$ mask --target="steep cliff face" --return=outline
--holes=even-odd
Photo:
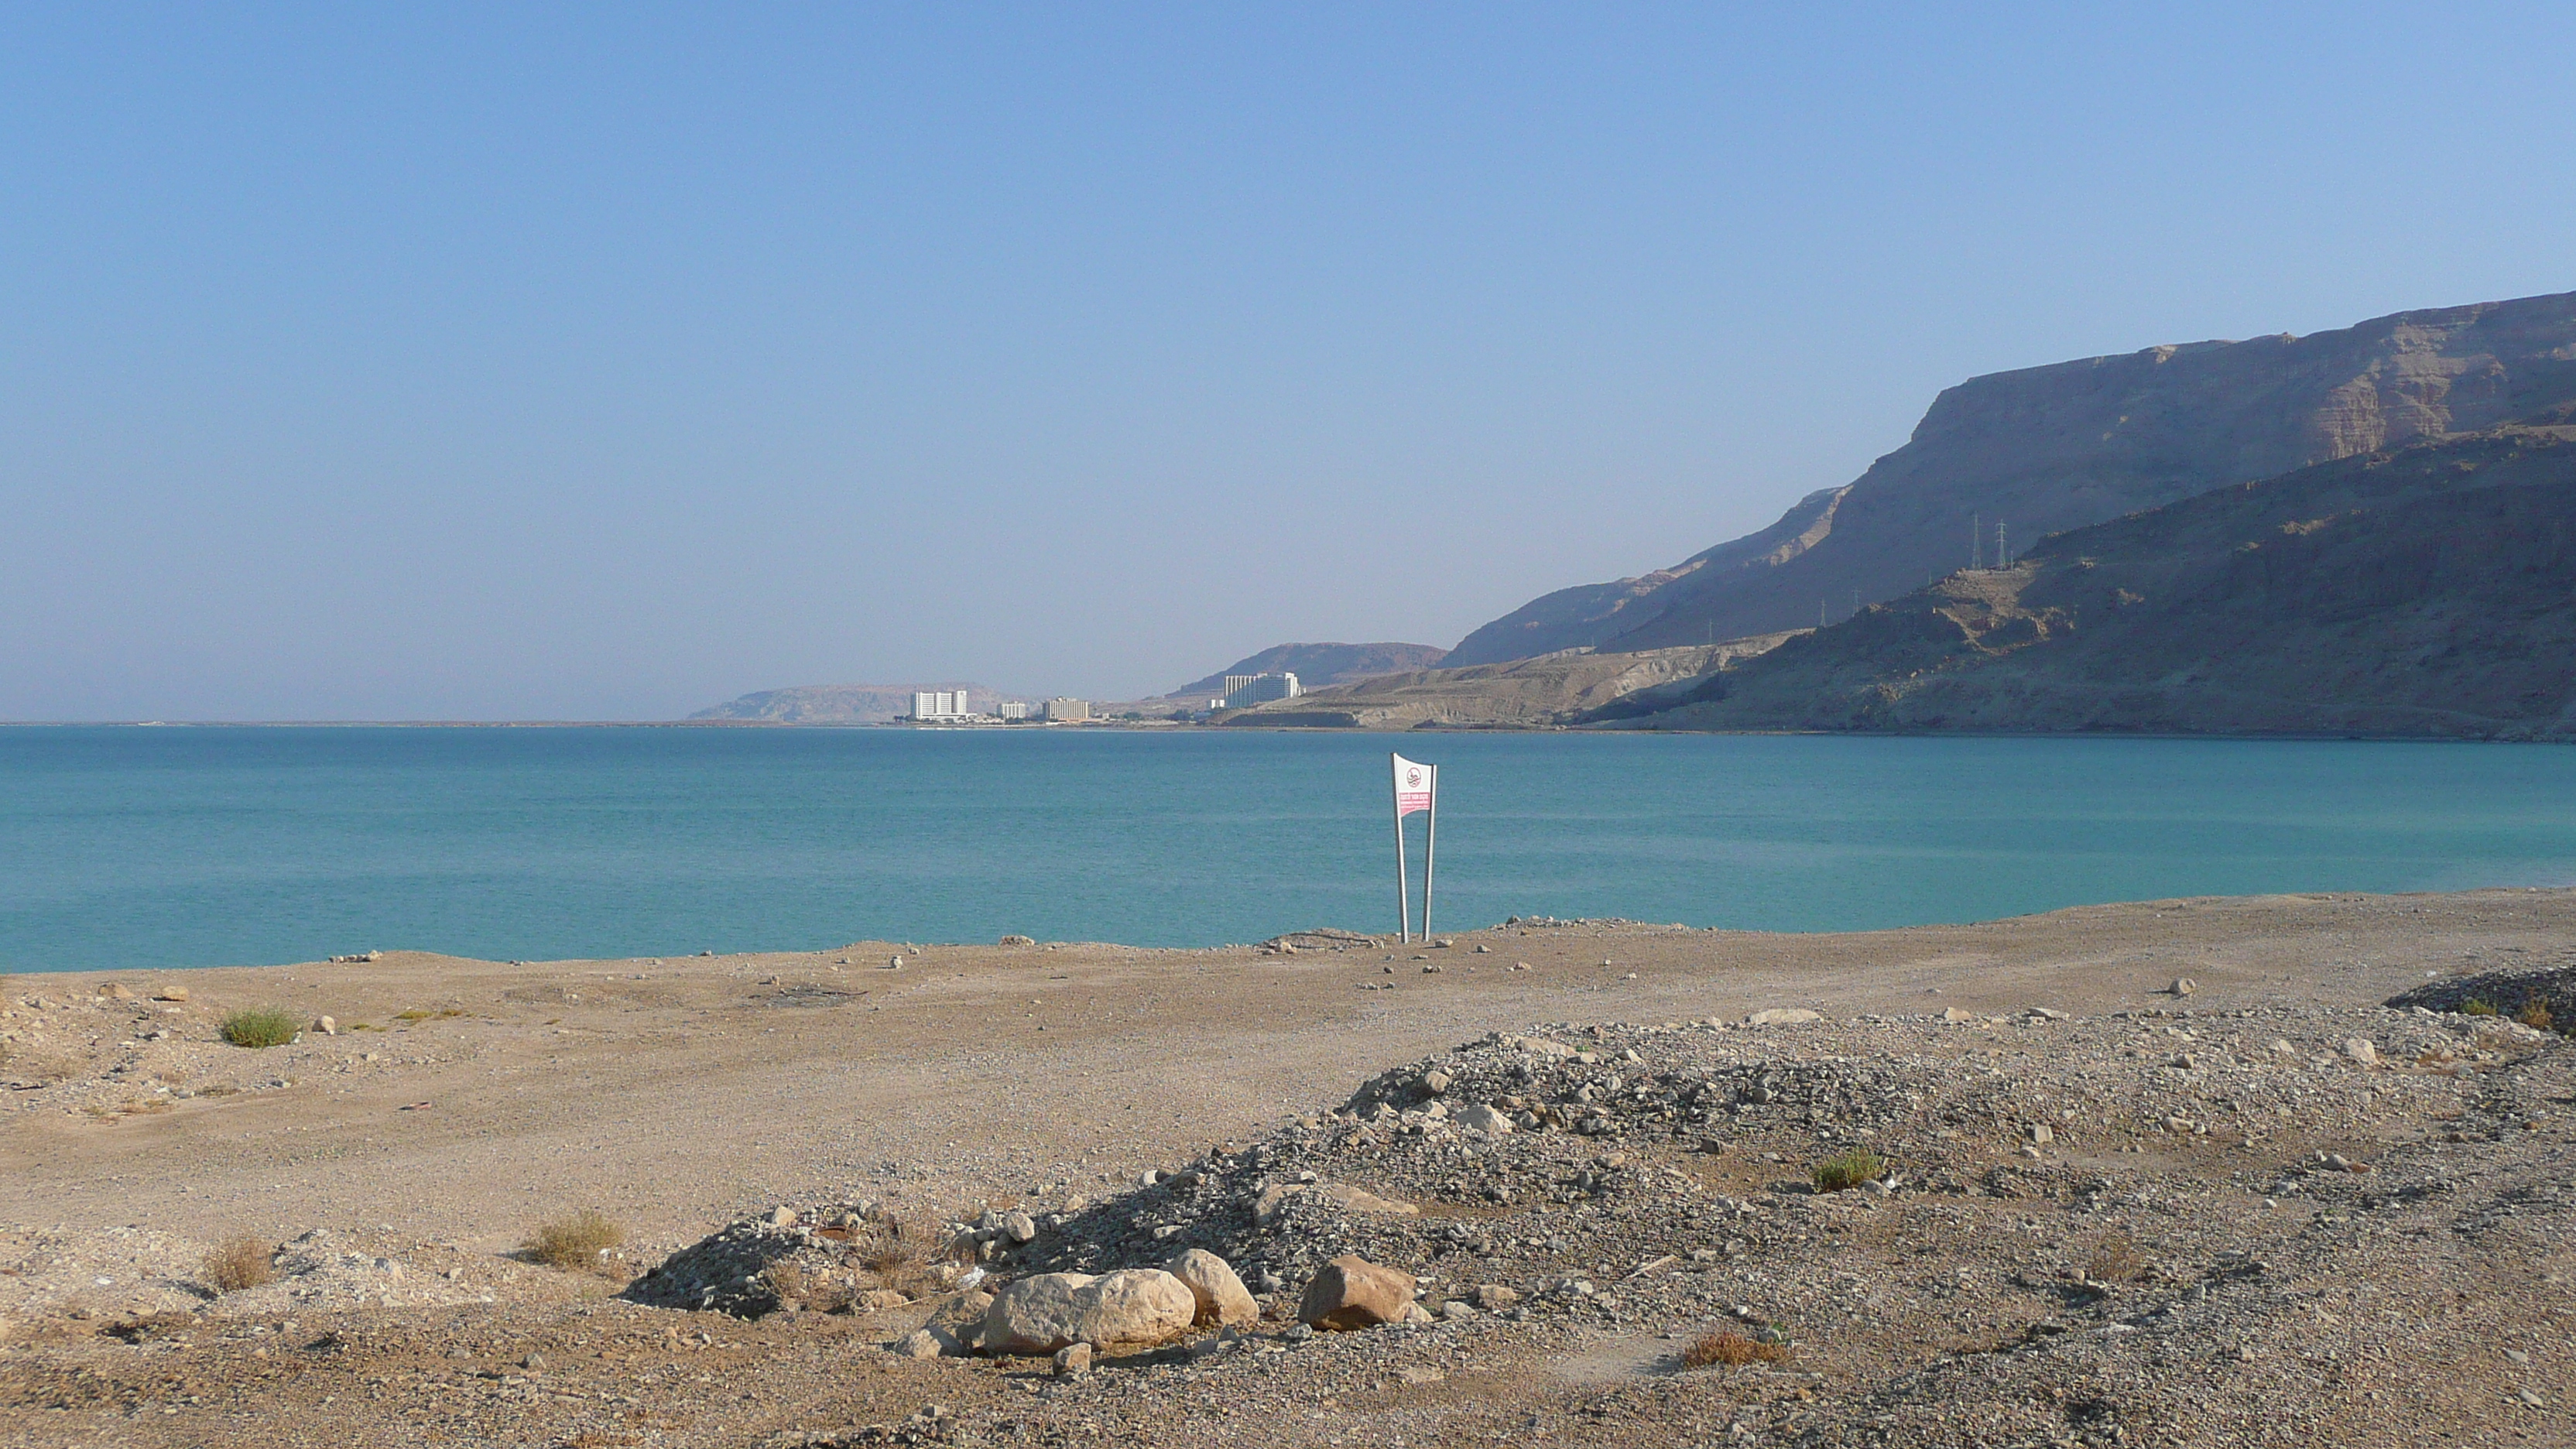
[[[1963,571],[1713,676],[1697,700],[1621,728],[2214,732],[2576,739],[2576,427],[2511,426],[2320,465],[2054,537],[2005,570]]]
[[[1940,394],[1908,442],[1843,490],[1812,496],[1771,528],[1656,575],[1554,593],[1472,633],[1450,657],[1456,664],[1583,644],[1619,651],[1667,647],[1814,625],[1822,603],[1839,617],[1852,603],[1893,599],[1970,561],[1971,518],[1983,522],[1982,550],[1991,559],[1998,522],[2017,551],[2047,534],[2097,523],[2225,486],[2425,439],[2475,432],[2576,399],[2576,292],[2395,315],[2329,333],[2167,346],[1975,378]],[[1777,548],[1784,532],[1804,541],[1794,549]]]

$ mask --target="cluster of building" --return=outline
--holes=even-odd
[[[909,722],[955,724],[986,722],[1027,723],[1033,716],[1049,723],[1080,723],[1092,718],[1088,700],[1066,697],[1053,698],[1034,706],[1024,701],[998,701],[992,714],[981,713],[970,705],[968,690],[915,691]]]
[[[975,709],[966,690],[914,690],[911,712],[898,723],[958,725],[985,723],[1084,723],[1094,719],[1090,701],[1060,696],[1035,703],[1016,700],[993,701],[990,712]],[[1224,676],[1225,694],[1207,701],[1206,714],[1247,708],[1272,701],[1298,698],[1305,692],[1296,673],[1282,671]],[[1177,717],[1202,721],[1206,716],[1191,710]],[[1143,717],[1131,714],[1120,717],[1133,720]]]

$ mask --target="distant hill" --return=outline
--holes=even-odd
[[[1592,720],[1614,712],[1640,714],[1671,703],[1719,671],[1778,646],[1789,634],[1626,654],[1578,650],[1501,664],[1428,670],[1378,676],[1217,717],[1220,724],[1243,727],[1397,729],[1424,728],[1542,728]]]
[[[1039,696],[1002,693],[974,683],[940,682],[898,685],[828,685],[793,687],[752,693],[688,716],[692,720],[736,720],[799,724],[847,724],[882,723],[910,714],[912,693],[917,690],[967,690],[974,709],[989,713],[995,704],[1006,699],[1035,699]]]
[[[2223,487],[2423,440],[2485,430],[2576,394],[2576,293],[2390,315],[2333,332],[2161,347],[1973,378],[1940,394],[1908,441],[1847,486],[1809,495],[1770,528],[1637,578],[1554,591],[1470,633],[1444,662],[1456,668],[1586,646],[1612,651],[1660,649],[1814,626],[1822,609],[1838,620],[1860,603],[1897,599],[1970,562],[1971,518],[1982,523],[1981,549],[1990,561],[2000,520],[2016,553],[2049,533],[2096,524]]]
[[[2576,425],[2576,406],[2559,406],[2521,425],[2322,464],[2048,538],[2004,571],[1962,571],[1706,678],[1676,707],[1616,724],[1622,728],[2214,732],[2576,739]]]
[[[1221,695],[1226,675],[1289,672],[1297,673],[1302,687],[1312,689],[1374,676],[1433,668],[1442,663],[1448,652],[1430,645],[1382,642],[1362,644],[1326,643],[1296,643],[1273,646],[1172,692],[1167,698]]]

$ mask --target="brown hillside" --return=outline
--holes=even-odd
[[[2317,466],[2051,538],[2006,571],[1961,572],[1774,651],[1710,682],[1699,701],[1626,725],[1656,728],[2115,730],[2533,738],[2576,737],[2576,427],[2512,428]]]
[[[1733,663],[1778,646],[1786,634],[1709,645],[1620,655],[1576,651],[1504,664],[1389,675],[1221,716],[1220,724],[1259,727],[1402,729],[1428,726],[1529,728],[1578,723],[1642,696],[1652,699],[1660,689],[1685,689]]]

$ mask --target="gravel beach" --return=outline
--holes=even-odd
[[[392,951],[294,967],[10,977],[0,988],[0,1438],[29,1445],[1199,1443],[2391,1444],[2576,1440],[2566,1389],[2576,1328],[2576,1051],[2547,1010],[2576,966],[2576,892],[2151,901],[1958,927],[1792,937],[1619,922],[1520,921],[1415,946],[1328,930],[1206,952],[1038,942],[621,961],[490,963]],[[1250,1304],[1073,1357],[992,1352],[992,1326],[1046,1277],[1174,1268],[1190,1249],[1230,1265]],[[1316,1329],[1313,1284],[1356,1257],[1411,1295]],[[588,1209],[625,1230],[603,1255],[560,1268],[522,1251],[542,1225]],[[257,1006],[289,1013],[301,1037],[263,1050],[223,1042],[221,1022]],[[217,1291],[208,1255],[246,1236],[271,1281]]]

